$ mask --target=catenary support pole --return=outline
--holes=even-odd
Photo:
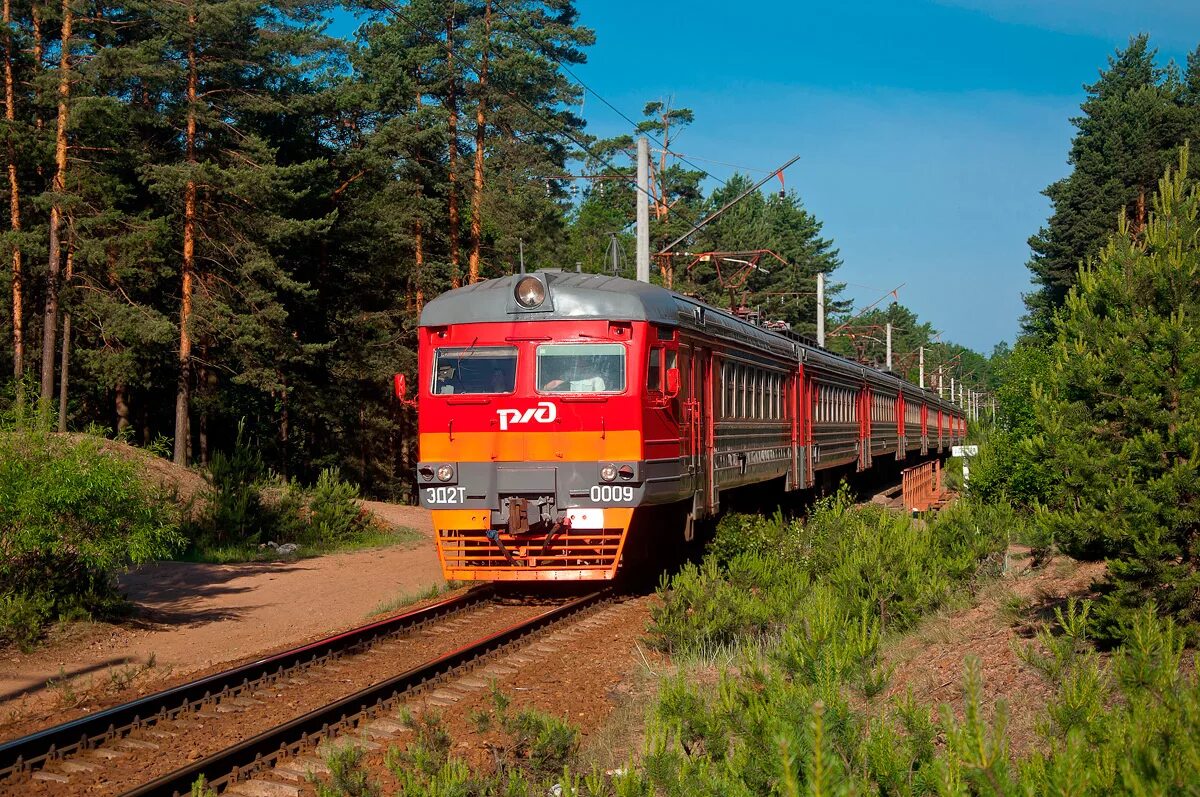
[[[892,353],[892,325],[889,321],[885,326],[886,332],[886,369],[889,373],[893,370]]]
[[[824,273],[818,273],[816,277],[817,283],[817,316],[816,320],[817,330],[817,341],[819,346],[825,347],[825,277]]]
[[[923,389],[926,387],[925,382],[924,357],[924,346],[919,347],[919,386]]]
[[[647,202],[649,194],[649,151],[648,140],[644,135],[637,139],[637,189],[635,193],[636,209],[636,277],[638,281],[649,282],[650,265],[649,246],[649,207]]]

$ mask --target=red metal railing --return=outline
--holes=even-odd
[[[933,460],[923,464],[902,470],[902,493],[904,506],[907,511],[925,512],[942,497],[942,476],[939,460]]]

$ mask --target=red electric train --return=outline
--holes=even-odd
[[[675,505],[684,536],[690,537],[693,522],[718,512],[724,490],[778,479],[784,490],[803,490],[839,469],[866,470],[877,460],[941,453],[964,438],[967,423],[960,408],[917,386],[661,287],[614,277],[545,270],[472,284],[446,293],[428,303],[420,316],[418,388],[419,459],[417,478],[421,505],[431,510],[445,578],[460,580],[613,579],[637,513]],[[662,545],[674,545],[679,530],[663,529]]]

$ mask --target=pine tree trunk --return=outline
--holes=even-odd
[[[289,478],[289,461],[290,425],[289,394],[287,380],[281,373],[280,382],[282,386],[281,397],[281,411],[279,432],[281,453],[280,458],[280,471],[285,479]]]
[[[185,188],[183,229],[179,367],[176,402],[175,433],[173,460],[176,464],[186,465],[188,460],[191,356],[192,343],[189,328],[191,322],[195,264],[195,230],[197,207],[197,185],[193,173],[189,172]],[[188,21],[190,36],[187,55],[188,68],[186,129],[185,138],[186,159],[189,166],[194,166],[196,159],[195,151],[197,130],[196,108],[198,83],[195,35],[196,21],[195,0],[191,1]]]
[[[415,309],[418,316],[422,309],[424,301],[423,289],[425,260],[424,253],[423,230],[422,220],[418,218],[414,224],[414,255]]]
[[[487,0],[485,7],[484,25],[485,35],[482,47],[481,67],[479,71],[478,95],[476,119],[473,191],[470,226],[472,246],[469,258],[469,281],[474,284],[480,280],[480,264],[482,229],[482,208],[484,184],[484,149],[486,129],[486,100],[491,22],[491,0]]]
[[[210,460],[208,399],[210,395],[210,375],[207,368],[202,364],[197,367],[196,393],[201,403],[197,423],[197,443],[199,462],[202,466],[207,466]],[[207,361],[207,348],[201,345],[200,350],[200,363]]]
[[[21,231],[20,198],[16,152],[13,140],[15,124],[15,92],[13,66],[13,49],[11,0],[3,0],[2,15],[6,31],[4,76],[5,82],[5,116],[8,126],[6,141],[7,169],[10,192],[10,227],[16,239]],[[14,240],[12,255],[12,320],[13,330],[14,376],[18,381],[23,377],[25,356],[24,331],[24,278],[22,256],[19,240]],[[17,390],[17,400],[21,402],[23,390]]]
[[[448,222],[449,257],[451,266],[451,283],[454,288],[461,286],[461,277],[459,271],[459,231],[460,225],[457,188],[457,155],[458,141],[457,118],[457,82],[454,70],[454,49],[453,38],[454,18],[452,13],[447,19],[446,59],[449,83],[445,102],[448,115]]]
[[[66,432],[68,394],[71,332],[72,321],[70,312],[65,312],[63,319],[62,346],[61,352],[58,421],[58,430],[61,434]],[[74,256],[73,239],[69,243],[66,257],[65,284],[69,285],[73,277],[73,264]]]
[[[70,95],[70,41],[72,33],[73,13],[68,0],[62,0],[61,46],[59,70],[57,121],[55,144],[55,161],[56,169],[52,187],[53,198],[50,212],[47,287],[43,327],[41,399],[48,404],[53,397],[58,306],[59,278],[62,258],[60,237],[62,217],[60,196],[65,192],[65,176],[67,164],[67,140],[68,106]]]
[[[124,383],[118,383],[115,388],[114,408],[116,413],[117,419],[116,429],[118,436],[124,434],[129,428],[131,424],[127,388]]]
[[[1139,189],[1136,211],[1136,219],[1133,233],[1139,237],[1145,229],[1146,219],[1146,191],[1144,187]]]
[[[416,313],[419,315],[422,309],[424,301],[423,291],[425,258],[423,228],[423,224],[420,214],[424,208],[418,207],[418,216],[414,222],[414,270],[413,274],[415,306]],[[416,86],[415,113],[415,118],[419,120],[422,103],[422,92],[420,82],[420,75],[416,74],[413,81]],[[422,199],[424,195],[424,187],[423,182],[419,192]],[[418,120],[416,127],[419,132],[421,127]]]
[[[35,128],[40,132],[44,127],[44,121],[40,114],[40,106],[41,95],[40,82],[36,78],[42,69],[43,49],[41,8],[39,3],[33,2],[31,6],[32,32],[32,47],[35,95]],[[41,173],[39,164],[39,175]]]
[[[31,6],[33,71],[35,127],[36,134],[35,138],[40,142],[44,127],[44,120],[41,114],[42,98],[40,75],[43,65],[43,49],[41,8],[39,3],[33,2]],[[41,159],[36,157],[36,173],[40,180],[43,176],[44,172]]]

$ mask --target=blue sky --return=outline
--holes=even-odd
[[[1050,207],[1039,191],[1069,171],[1065,160],[1084,83],[1092,81],[1110,53],[1136,31],[1149,31],[1162,57],[1180,60],[1200,42],[1200,4],[1063,0],[964,0],[952,4],[906,0],[865,0],[851,4],[698,2],[643,4],[639,13],[642,36],[631,35],[624,4],[579,0],[583,21],[597,31],[597,42],[579,76],[632,117],[648,99],[666,98],[695,110],[697,122],[674,143],[678,151],[757,168],[771,168],[797,153],[803,157],[786,176],[840,248],[844,264],[835,276],[852,284],[847,293],[864,305],[901,282],[900,299],[951,339],[988,353],[995,342],[1014,339],[1023,309],[1021,293],[1029,289],[1026,240],[1046,219]],[[584,108],[593,134],[622,130],[626,123],[591,97]],[[719,177],[731,170],[696,161]]]
[[[1050,207],[1039,191],[1069,171],[1065,160],[1084,83],[1093,81],[1108,56],[1135,32],[1148,31],[1162,58],[1180,61],[1200,42],[1200,3],[1112,0],[863,0],[853,3],[742,2],[640,3],[634,16],[628,3],[577,0],[583,22],[598,34],[587,64],[575,70],[586,83],[634,119],[646,101],[664,99],[696,111],[696,122],[672,144],[720,179],[733,170],[697,159],[701,157],[766,170],[801,154],[785,177],[838,245],[844,264],[834,277],[851,284],[846,293],[862,305],[904,282],[899,299],[951,339],[987,353],[996,342],[1014,339],[1023,310],[1021,294],[1029,289],[1026,240],[1046,219]],[[583,108],[590,134],[605,136],[628,131],[627,123],[589,94]]]

